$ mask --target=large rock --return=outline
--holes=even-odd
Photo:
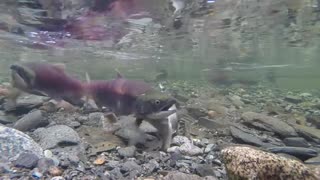
[[[49,123],[49,121],[43,116],[41,111],[39,110],[35,110],[37,111],[33,111],[24,116],[15,123],[14,128],[19,130],[22,131],[27,131],[40,127],[47,126]]]
[[[314,128],[301,125],[296,125],[298,124],[294,125],[295,128],[297,132],[307,140],[310,141],[314,141],[318,143],[320,143],[320,132],[319,130]]]
[[[20,131],[16,130],[12,128],[5,127],[0,125],[0,159],[8,160],[12,161],[17,159],[22,153],[31,153],[39,157],[43,157],[43,150],[32,138],[25,134]]]
[[[47,128],[40,128],[33,132],[39,137],[40,141],[39,144],[45,149],[49,149],[54,148],[60,146],[76,145],[80,143],[80,138],[77,133],[76,131],[69,127],[64,125],[57,125]]]
[[[282,137],[288,137],[297,136],[297,134],[294,128],[279,119],[271,117],[261,114],[253,112],[246,112],[242,114],[242,118],[245,122],[245,124],[249,124],[255,127],[263,129],[271,132],[275,132],[278,135]]]
[[[303,179],[314,180],[318,179],[316,172],[306,166],[298,161],[289,159],[270,153],[259,150],[249,147],[237,146],[232,147],[228,147],[222,150],[222,157],[225,164],[228,176],[230,180],[241,179],[260,179],[264,180],[271,179],[275,180],[286,179],[299,180]]]

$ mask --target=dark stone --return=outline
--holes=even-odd
[[[301,103],[302,101],[302,99],[300,97],[296,96],[289,95],[287,96],[283,99],[289,102],[297,104],[297,103]]]
[[[195,169],[198,175],[202,176],[200,177],[211,176],[215,176],[215,174],[214,170],[211,165],[205,164],[198,164],[200,165],[196,165]]]
[[[121,168],[121,172],[129,172],[135,170],[141,171],[142,169],[136,162],[132,161],[128,161],[124,163]]]
[[[105,165],[108,170],[111,170],[119,166],[120,163],[117,161],[107,161],[109,162]]]
[[[309,148],[297,147],[271,147],[273,148],[268,148],[268,150],[274,153],[285,153],[296,157],[303,161],[304,161],[311,158],[316,157],[318,154],[319,153],[315,150]]]
[[[286,146],[301,147],[310,147],[310,145],[304,138],[298,137],[288,137],[290,138],[285,138],[283,141],[283,142]]]
[[[36,166],[39,159],[39,157],[32,153],[22,153],[14,163],[14,164],[16,167],[20,167],[29,169],[33,169]]]
[[[250,145],[254,145],[259,147],[268,145],[260,140],[260,139],[253,135],[245,132],[239,129],[234,127],[230,127],[231,134],[235,140],[241,143],[249,144]]]

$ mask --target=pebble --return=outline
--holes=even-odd
[[[61,176],[54,176],[56,177],[52,177],[51,180],[65,180],[65,178]]]
[[[58,176],[62,175],[63,171],[58,167],[57,166],[54,166],[50,167],[48,171],[50,175],[54,176]]]
[[[187,137],[183,136],[175,136],[172,140],[172,144],[177,145],[181,145],[185,143],[191,143],[191,142]]]
[[[135,170],[141,171],[142,169],[136,162],[131,160],[132,161],[126,161],[121,167],[121,171],[124,172],[129,172]]]
[[[104,156],[100,156],[92,163],[96,165],[101,165],[105,163],[106,161],[106,157]]]
[[[318,152],[315,150],[309,148],[297,147],[271,147],[273,148],[268,148],[268,150],[274,153],[285,153],[296,157],[304,161],[310,158],[315,157],[318,155]]]
[[[109,162],[105,165],[108,170],[111,170],[119,166],[120,162],[119,164],[119,161],[115,161],[111,160],[112,161],[107,161]]]
[[[47,158],[52,158],[53,156],[52,152],[49,150],[45,150],[44,152],[44,156]]]
[[[202,176],[200,177],[211,176],[215,176],[215,174],[214,170],[211,165],[205,164],[198,164],[200,165],[196,165],[195,169],[198,175]]]
[[[22,153],[17,159],[14,163],[14,164],[16,167],[20,167],[29,169],[33,169],[36,166],[39,159],[39,157],[32,153]]]

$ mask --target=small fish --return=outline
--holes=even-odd
[[[16,64],[10,65],[12,79],[11,83],[13,87],[25,92],[36,95],[47,96],[53,99],[58,100],[64,100],[69,103],[73,105],[83,105],[84,101],[82,99],[84,92],[83,83],[79,80],[65,73],[65,64],[54,64],[34,62],[27,62],[29,63]]]

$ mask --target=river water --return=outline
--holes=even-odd
[[[16,9],[21,13],[21,4],[1,3],[1,23],[11,28],[4,28],[0,33],[0,69],[2,81],[8,81],[9,73],[8,66],[13,63],[23,61],[33,61],[62,62],[66,64],[69,71],[84,78],[84,72],[88,72],[94,79],[105,79],[114,77],[114,70],[118,69],[129,77],[154,80],[159,72],[165,70],[168,74],[168,79],[174,79],[206,82],[216,84],[242,83],[246,85],[261,83],[266,83],[272,86],[288,89],[316,89],[320,87],[319,54],[319,35],[318,6],[317,1],[277,1],[263,2],[252,0],[244,0],[235,1],[227,0],[186,2],[185,10],[182,16],[182,26],[178,28],[173,28],[172,19],[174,10],[169,1],[153,1],[138,0],[129,2],[125,1],[114,9],[113,15],[94,15],[89,18],[79,15],[77,20],[73,20],[74,25],[71,33],[66,31],[50,31],[40,30],[31,25],[26,25],[17,20]],[[23,35],[15,33],[17,26],[24,31]]]

